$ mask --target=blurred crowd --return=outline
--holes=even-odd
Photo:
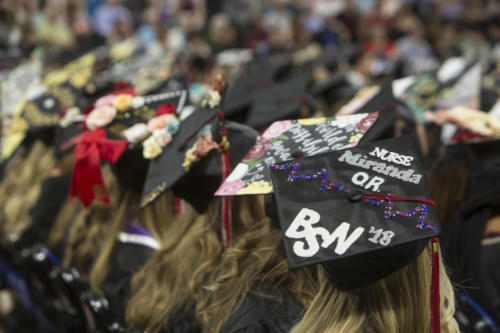
[[[312,1],[296,0],[219,0],[215,1],[195,0],[22,0],[18,1],[2,0],[0,7],[0,32],[1,58],[26,56],[34,49],[43,49],[48,60],[80,53],[104,42],[110,44],[127,38],[136,33],[143,44],[155,44],[195,54],[205,58],[227,48],[249,48],[262,55],[297,50],[315,42],[323,48],[341,47],[355,43],[360,45],[365,53],[374,57],[377,61],[373,66],[373,72],[384,72],[390,62],[400,59],[404,60],[404,74],[419,73],[436,67],[440,61],[458,54],[471,58],[485,59],[499,52],[498,45],[500,38],[499,5],[497,1],[425,0],[316,0]]]
[[[500,207],[500,1],[489,0],[0,0],[0,332],[210,332],[231,333],[254,332],[365,332],[500,333]],[[353,250],[357,261],[336,267],[331,249],[321,250],[316,239],[333,231],[333,219],[323,219],[316,229],[304,219],[290,237],[287,212],[301,208],[304,200],[325,216],[342,216],[375,235]],[[397,248],[369,257],[389,244],[395,232],[384,228],[391,222],[418,214],[418,224],[396,225],[401,246],[420,242],[418,248],[399,252]],[[318,235],[304,239],[320,251],[320,259],[305,254],[299,263],[289,259],[305,233],[300,228],[313,228]],[[359,149],[354,157],[337,157],[337,149]],[[321,190],[314,192],[305,186],[322,176]],[[328,171],[353,184],[326,181]],[[336,272],[342,273],[349,288],[337,288]],[[304,158],[307,174],[289,160]],[[369,213],[387,200],[385,215]],[[393,200],[408,210],[392,211]],[[294,166],[287,178],[275,178]],[[284,191],[295,182],[299,191]],[[336,229],[331,240],[341,244]],[[331,194],[336,189],[350,200]],[[344,158],[347,165],[331,167]],[[372,170],[378,175],[367,181]],[[371,188],[375,193],[357,193]]]

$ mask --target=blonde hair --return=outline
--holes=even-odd
[[[172,192],[168,192],[152,204],[140,211],[134,207],[138,207],[138,199],[133,192],[128,191],[120,204],[117,212],[107,228],[108,232],[106,238],[101,245],[99,254],[95,261],[90,274],[90,284],[92,289],[102,295],[101,285],[108,271],[110,260],[118,238],[118,234],[123,230],[126,221],[132,217],[136,216],[140,223],[144,225],[147,231],[150,232],[154,239],[160,242],[165,237],[166,231],[172,223],[174,212],[174,205]]]
[[[131,289],[131,297],[128,303],[126,313],[126,320],[129,324],[145,329],[149,332],[154,333],[167,326],[172,315],[194,305],[197,300],[202,284],[206,281],[207,277],[218,269],[223,248],[220,238],[220,217],[219,200],[213,199],[204,215],[190,216],[177,224],[186,223],[190,226],[175,248],[164,248],[153,256],[143,268],[133,277]],[[242,198],[237,198],[232,200],[233,214],[233,237],[238,237],[242,226],[251,224],[254,220],[263,214],[259,209],[254,199]]]
[[[318,290],[318,285],[315,278],[315,269],[307,268],[299,270],[289,271],[284,252],[281,231],[271,226],[268,217],[255,221],[232,247],[226,250],[222,257],[221,267],[204,286],[202,295],[197,302],[197,319],[202,325],[205,332],[218,332],[223,325],[242,303],[246,295],[262,285],[270,286],[275,289],[282,285],[286,286],[297,300],[304,306],[308,305]]]
[[[430,295],[432,260],[432,244],[429,244],[421,255],[411,264],[370,286],[350,291],[341,291],[332,286],[321,268],[319,276],[320,288],[304,315],[301,321],[294,326],[291,332],[296,333],[314,332],[337,333],[365,332],[370,333],[389,333],[430,332]],[[453,316],[455,310],[453,289],[442,262],[440,261],[441,321],[441,329],[443,333],[459,332],[458,326]]]
[[[81,275],[82,280],[86,281],[90,272],[93,263],[100,251],[99,247],[103,242],[107,234],[109,224],[117,210],[118,198],[119,193],[118,184],[109,166],[105,165],[102,169],[103,179],[109,192],[111,204],[106,204],[95,201],[86,209],[81,210],[69,229],[68,242],[64,252],[63,267],[67,268],[72,267],[77,268]]]
[[[0,187],[0,234],[7,236],[10,235],[20,235],[31,223],[31,209],[38,199],[40,195],[42,181],[49,177],[54,169],[56,162],[52,148],[37,140],[27,152],[22,150],[18,152],[12,161],[8,165],[4,179]]]

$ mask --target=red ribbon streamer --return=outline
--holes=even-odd
[[[228,195],[222,198],[222,208],[221,206],[222,214],[222,234],[224,243],[227,248],[231,245],[231,199]],[[222,178],[222,182],[229,176],[230,172],[230,166],[229,161],[228,152],[227,150],[221,154]]]
[[[431,239],[433,249],[432,258],[432,269],[431,292],[430,308],[431,312],[431,333],[440,333],[441,324],[440,319],[440,294],[439,261],[438,240],[436,236]]]
[[[435,202],[431,200],[421,199],[417,199],[402,197],[392,195],[388,194],[365,193],[364,193],[361,195],[366,198],[381,199],[385,198],[386,197],[390,199],[401,201],[406,201],[422,203],[429,204],[433,205],[435,209],[437,207],[436,206]]]
[[[79,197],[85,207],[88,207],[95,198],[102,202],[109,203],[109,195],[102,178],[102,174],[100,164],[101,158],[115,164],[128,146],[127,140],[110,140],[106,138],[106,131],[101,128],[91,131],[84,132],[81,136],[77,138],[74,154],[74,165],[70,193],[72,197]]]

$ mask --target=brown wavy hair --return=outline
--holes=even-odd
[[[43,180],[50,176],[56,165],[56,161],[53,149],[38,140],[27,150],[19,150],[8,165],[4,179],[0,187],[0,234],[7,236],[10,235],[20,235],[31,223],[31,209],[39,197]]]
[[[269,219],[265,218],[255,222],[234,245],[223,253],[221,267],[203,287],[203,292],[196,303],[196,311],[197,319],[201,324],[205,332],[218,332],[234,311],[238,309],[247,294],[257,289],[262,285],[268,287],[277,288],[282,285],[287,287],[298,301],[304,306],[308,305],[319,288],[315,278],[315,269],[311,268],[289,271],[284,252],[281,232],[270,224]]]
[[[195,304],[202,285],[220,266],[223,247],[220,237],[220,203],[219,199],[214,199],[204,214],[196,216],[190,222],[187,218],[181,222],[191,224],[175,248],[164,248],[153,256],[148,262],[132,279],[131,297],[128,303],[126,313],[126,321],[131,325],[145,329],[149,332],[156,333],[168,325],[171,316]],[[233,239],[237,239],[242,234],[242,230],[256,221],[264,218],[264,213],[256,199],[248,197],[240,197],[232,200],[233,224]]]
[[[331,333],[348,333],[355,332],[378,333],[382,332],[387,333],[430,332],[430,293],[432,262],[432,246],[430,242],[421,255],[413,262],[407,266],[370,286],[350,291],[341,291],[333,287],[320,267],[319,281],[320,289],[307,309],[301,321],[294,326],[292,333],[320,332]],[[459,333],[457,322],[453,317],[455,309],[453,288],[441,260],[440,263],[441,319],[441,329],[443,333]]]

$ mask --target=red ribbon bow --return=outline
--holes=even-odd
[[[76,145],[74,155],[74,164],[72,180],[70,192],[71,197],[79,197],[85,207],[88,207],[95,198],[101,202],[110,203],[108,192],[103,182],[100,164],[101,159],[114,163],[118,160],[125,150],[128,144],[126,140],[110,140],[106,138],[106,131],[101,128],[91,131],[84,132],[76,141]]]

